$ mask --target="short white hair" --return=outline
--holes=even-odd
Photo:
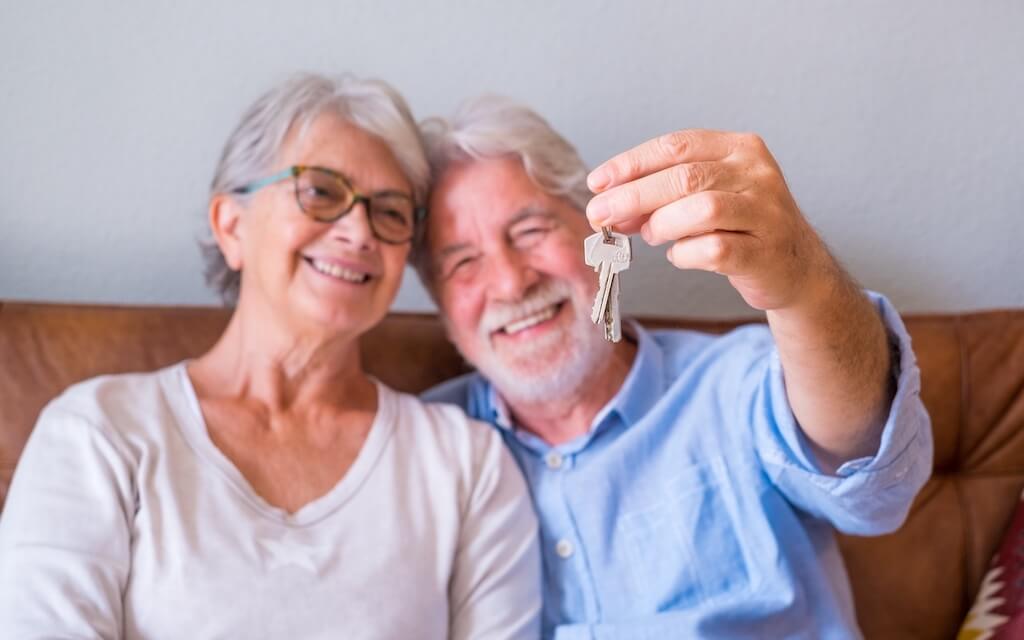
[[[535,111],[507,97],[494,95],[483,95],[463,102],[450,119],[435,117],[423,121],[420,126],[430,165],[431,179],[435,184],[451,165],[501,157],[517,157],[528,176],[539,188],[553,196],[563,198],[580,211],[584,211],[592,194],[586,184],[587,168],[575,148]],[[422,280],[430,288],[431,269],[426,233],[420,233],[410,257]]]
[[[300,138],[320,115],[333,114],[382,139],[391,151],[411,184],[415,203],[423,205],[429,186],[430,170],[416,123],[404,98],[390,85],[378,79],[362,79],[347,73],[332,77],[303,72],[293,76],[264,94],[251,105],[227,140],[212,180],[210,195],[229,194],[255,180],[262,178],[272,169],[287,136],[296,126]],[[211,236],[200,243],[205,263],[205,278],[227,304],[236,303],[242,275],[227,264],[218,246]]]

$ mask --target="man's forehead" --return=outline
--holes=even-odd
[[[439,178],[431,195],[431,234],[438,238],[459,235],[461,231],[499,230],[521,219],[550,208],[550,197],[528,177],[516,158],[495,158],[451,165]]]
[[[462,213],[455,211],[447,211],[447,219],[440,219],[435,222],[431,235],[435,238],[434,249],[442,257],[473,246],[476,242],[489,236],[505,236],[518,224],[537,219],[556,220],[557,216],[545,204],[536,202],[523,205],[517,209],[504,212],[493,210],[478,210]]]
[[[517,158],[499,157],[450,164],[437,178],[431,196],[431,207],[462,215],[483,210],[492,211],[497,210],[509,215],[526,205],[546,199],[547,193],[530,178]]]

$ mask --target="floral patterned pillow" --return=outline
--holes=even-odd
[[[977,597],[958,635],[957,640],[1006,640],[1014,638],[1024,638],[1024,493],[1015,513],[1011,524],[992,562],[992,566],[985,576]]]

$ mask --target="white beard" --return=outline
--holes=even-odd
[[[543,284],[521,301],[514,304],[492,304],[485,312],[476,338],[482,347],[475,362],[471,362],[496,388],[503,397],[513,403],[536,404],[562,399],[577,392],[587,379],[602,370],[612,357],[613,345],[605,340],[600,327],[594,325],[589,318],[590,303],[563,280],[554,280]],[[495,349],[491,337],[492,331],[514,319],[525,317],[560,301],[569,306],[573,317],[570,323],[557,326],[529,343]]]

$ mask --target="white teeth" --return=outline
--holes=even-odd
[[[363,283],[369,280],[369,274],[359,272],[348,269],[339,265],[322,262],[312,258],[310,261],[313,267],[319,272],[332,277],[355,283]]]
[[[509,324],[504,327],[504,331],[508,334],[514,334],[536,325],[553,317],[556,313],[556,309],[557,305],[553,305],[523,319]]]

